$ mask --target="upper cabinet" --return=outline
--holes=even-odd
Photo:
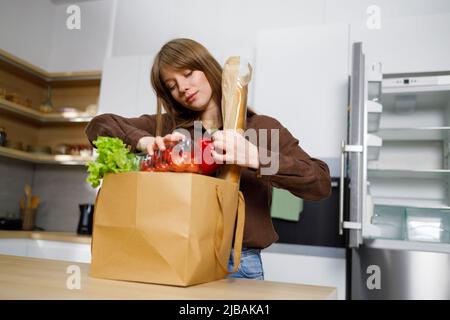
[[[435,14],[437,15],[414,16],[398,18],[385,18],[381,17],[381,22],[380,29],[369,29],[366,24],[351,24],[351,42],[364,42],[364,49],[367,63],[381,62],[383,67],[382,74],[389,74],[446,71],[450,70],[450,41],[448,40],[450,32],[450,14]]]
[[[144,114],[156,114],[156,96],[150,81],[151,68],[154,58],[152,55],[134,55],[130,56],[111,57],[106,59],[103,65],[101,92],[99,108],[99,114],[108,113],[112,113],[126,117],[138,117]]]
[[[62,73],[49,73],[18,58],[6,52],[0,50],[0,127],[6,136],[1,146],[0,155],[8,157],[36,163],[69,164],[81,165],[92,158],[92,148],[84,133],[85,125],[98,113],[98,101],[100,90],[101,72],[97,71]]]
[[[325,25],[269,30],[264,30],[259,33],[254,71],[254,107],[256,111],[277,118],[298,139],[302,148],[315,157],[332,158],[340,158],[340,144],[346,135],[346,118],[348,87],[348,71],[349,51],[348,25],[339,24],[337,25]]]

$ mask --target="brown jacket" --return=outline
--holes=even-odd
[[[272,222],[270,212],[272,187],[287,189],[293,194],[306,200],[319,200],[328,197],[331,192],[331,180],[328,166],[321,160],[310,157],[299,145],[299,141],[281,124],[275,119],[268,116],[249,113],[247,117],[247,129],[279,129],[279,171],[274,175],[260,175],[258,170],[243,168],[241,172],[240,189],[245,197],[246,205],[246,211],[243,246],[250,248],[266,248],[278,239],[278,235],[275,231]],[[137,118],[126,118],[112,114],[102,114],[92,119],[85,129],[88,138],[91,142],[99,136],[110,136],[120,138],[134,150],[140,138],[144,136],[154,136],[156,131],[156,115],[143,115]],[[171,127],[165,114],[163,117],[162,136],[170,133]],[[270,133],[267,133],[267,146],[271,147]],[[193,126],[190,130],[193,138]],[[260,148],[258,139],[258,148]]]

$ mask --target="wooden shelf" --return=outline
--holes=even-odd
[[[0,126],[6,130],[8,141],[30,146],[48,146],[53,148],[62,143],[69,145],[84,145],[88,144],[84,130],[85,125],[96,115],[85,111],[97,106],[100,89],[101,71],[65,72],[52,73],[42,69],[14,55],[0,49],[0,85],[2,92],[21,99],[14,102],[5,99],[3,94],[0,100]],[[0,157],[5,157],[40,164],[69,165],[84,165],[94,158],[83,156],[42,154],[27,152],[10,148],[0,147]],[[41,103],[47,96],[51,87],[51,100],[56,112],[44,113],[39,110]],[[19,101],[27,101],[28,105]]]
[[[87,113],[79,112],[57,113],[43,113],[33,109],[20,105],[4,99],[0,99],[0,110],[4,110],[26,119],[35,121],[41,123],[59,123],[78,122],[87,123],[92,119],[92,115]]]
[[[18,57],[5,51],[0,49],[0,61],[3,61],[10,65],[27,73],[45,82],[64,81],[89,80],[97,79],[96,80],[101,78],[101,70],[88,71],[66,72],[48,72]]]
[[[94,157],[75,156],[69,155],[56,155],[36,154],[18,150],[4,147],[0,147],[0,156],[21,160],[30,162],[38,164],[47,164],[70,165],[85,165],[89,161],[93,161]]]

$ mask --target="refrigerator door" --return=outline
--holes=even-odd
[[[364,208],[366,189],[366,157],[367,151],[366,142],[366,128],[367,120],[365,114],[365,103],[367,99],[367,89],[365,75],[365,58],[362,49],[362,43],[354,43],[352,49],[352,67],[350,85],[349,126],[348,139],[349,145],[342,144],[341,169],[341,179],[345,177],[344,169],[344,155],[347,154],[348,163],[347,170],[347,175],[350,181],[350,186],[349,221],[343,221],[343,209],[341,206],[341,234],[343,229],[348,229],[348,244],[350,248],[355,248],[362,244],[362,215]],[[341,181],[341,193],[343,193],[343,184]],[[341,194],[341,200],[343,200],[343,194]]]
[[[442,252],[431,252],[411,250],[404,250],[377,248],[370,247],[363,245],[356,250],[352,250],[351,265],[352,278],[351,287],[351,299],[377,300],[382,299],[441,299],[446,300],[450,299],[450,254]]]

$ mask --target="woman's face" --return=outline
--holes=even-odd
[[[186,108],[196,111],[202,111],[206,109],[212,98],[212,90],[208,80],[203,72],[198,70],[191,70],[187,69],[179,70],[167,67],[161,69],[161,78],[175,100]]]

